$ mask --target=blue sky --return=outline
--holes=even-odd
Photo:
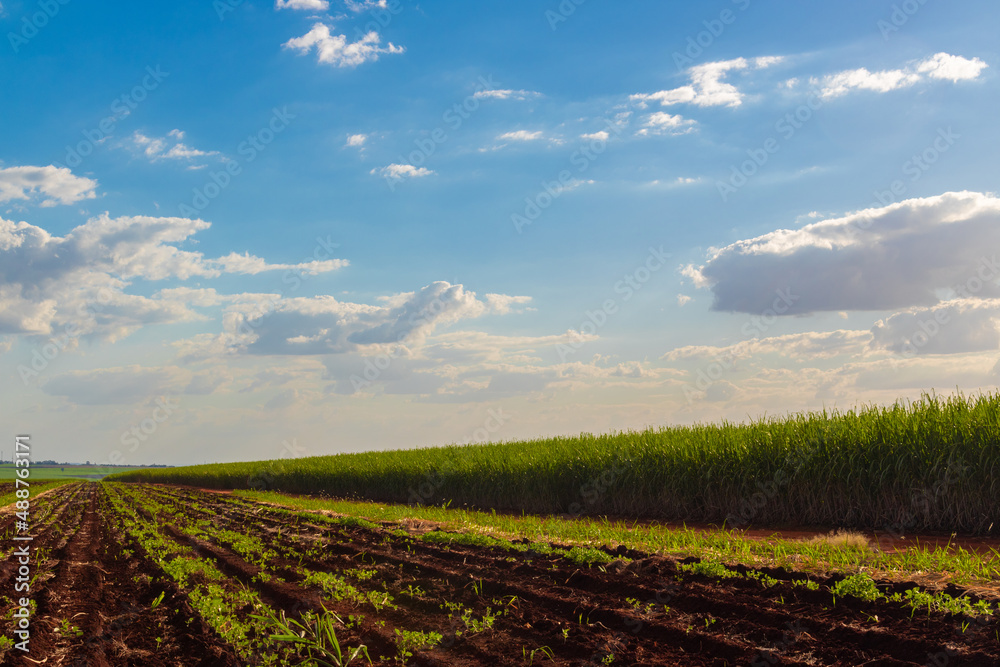
[[[574,433],[748,417],[919,397],[922,391],[993,390],[998,383],[1000,200],[996,198],[998,11],[990,2],[701,3],[572,1],[530,4],[311,0],[133,4],[100,14],[78,2],[1,2],[0,82],[6,93],[0,163],[0,405],[10,430],[33,434],[43,458],[169,464],[268,458]]]

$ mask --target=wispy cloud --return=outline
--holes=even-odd
[[[218,151],[205,151],[193,148],[182,142],[185,136],[184,132],[175,128],[162,137],[150,137],[137,130],[126,141],[126,146],[140,153],[153,162],[164,160],[191,160],[195,158],[220,155]]]
[[[424,167],[418,167],[408,164],[400,164],[394,163],[380,169],[371,169],[370,174],[392,179],[415,178],[425,177],[435,174],[435,172]]]
[[[473,94],[473,98],[478,99],[516,100],[521,101],[532,98],[541,96],[541,93],[524,90],[495,89],[491,90],[484,90],[478,91]]]

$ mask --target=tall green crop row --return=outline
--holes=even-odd
[[[985,531],[1000,517],[1000,394],[971,398],[926,396],[917,402],[839,412],[808,413],[741,424],[724,423],[468,446],[458,446],[125,472],[108,477],[116,481],[180,483],[213,488],[253,488],[374,500],[384,502],[464,505],[532,513],[605,514],[676,520],[768,524],[809,524],[882,528],[902,532],[921,529]]]

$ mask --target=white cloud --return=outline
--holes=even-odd
[[[677,294],[677,302],[679,306],[683,306],[692,301],[694,299],[687,295],[681,294]]]
[[[531,98],[541,96],[541,93],[524,90],[494,89],[492,90],[482,90],[478,91],[473,94],[473,99],[492,99],[505,100],[509,99],[521,101]]]
[[[500,134],[497,138],[498,140],[519,141],[523,142],[539,140],[543,138],[543,131],[535,131],[519,130]]]
[[[606,141],[610,138],[610,134],[606,131],[600,131],[593,133],[581,134],[579,138],[589,141]]]
[[[407,164],[398,164],[394,163],[380,169],[371,169],[370,174],[375,175],[379,175],[385,178],[390,178],[396,180],[404,178],[416,178],[425,177],[437,173],[424,167],[417,167]]]
[[[325,11],[329,8],[329,4],[328,0],[276,0],[275,7],[276,10],[284,9]]]
[[[190,160],[194,158],[219,155],[218,151],[204,151],[192,148],[182,142],[185,136],[185,132],[175,129],[163,137],[156,138],[147,136],[136,130],[129,139],[130,147],[140,152],[153,162],[167,159]]]
[[[347,140],[345,144],[346,147],[356,147],[363,148],[368,138],[368,134],[353,134],[347,136]]]
[[[346,35],[332,35],[329,27],[322,23],[316,23],[308,33],[298,38],[294,38],[283,44],[284,48],[295,50],[304,55],[316,47],[318,62],[340,67],[355,67],[366,62],[376,61],[381,54],[388,53],[392,54],[404,52],[405,48],[396,46],[390,42],[386,47],[382,47],[380,33],[371,30],[356,42],[348,43]]]
[[[674,115],[664,112],[655,112],[645,117],[644,127],[636,133],[643,136],[650,135],[679,135],[688,133],[694,130],[696,122],[692,120],[685,119],[679,115]]]
[[[347,265],[347,261],[334,259],[293,264],[268,264],[257,256],[232,254],[218,259],[205,258],[201,253],[182,250],[175,246],[210,226],[208,222],[180,218],[124,217],[112,219],[106,213],[75,228],[63,237],[54,237],[41,228],[22,222],[15,223],[0,218],[0,327],[0,334],[49,334],[58,329],[74,326],[74,336],[91,335],[116,340],[148,324],[189,321],[201,318],[188,307],[220,298],[212,292],[197,293],[198,300],[187,301],[192,295],[181,290],[165,290],[151,298],[127,293],[128,279],[163,280],[170,278],[215,277],[225,274],[255,274],[265,271],[285,270],[304,275],[333,271]]]
[[[949,80],[953,82],[975,79],[988,65],[978,58],[969,59],[944,53],[938,53],[933,56],[911,64],[905,68],[872,72],[865,68],[844,71],[821,78],[812,78],[809,83],[820,88],[820,95],[826,99],[841,96],[855,90],[865,90],[882,93],[912,86],[929,78]]]
[[[933,197],[912,199],[883,207],[863,210],[843,217],[812,223],[795,230],[784,229],[732,244],[713,253],[706,264],[698,269],[689,266],[682,271],[700,287],[710,287],[715,297],[713,310],[759,314],[770,310],[783,293],[793,303],[780,306],[787,315],[822,311],[891,310],[936,304],[950,288],[973,285],[976,299],[1000,297],[1000,264],[989,249],[1000,247],[1000,200],[992,195],[973,192],[952,192]]]
[[[357,14],[371,9],[384,9],[388,8],[388,0],[345,0],[346,7]]]
[[[481,299],[461,285],[452,285],[446,282],[435,282],[416,292],[396,294],[382,299],[383,303],[377,306],[339,301],[331,296],[277,299],[269,297],[258,302],[246,301],[228,306],[223,317],[223,334],[190,341],[180,345],[189,356],[239,352],[249,354],[317,355],[355,351],[370,346],[376,347],[419,346],[436,328],[491,313],[502,315],[517,312],[515,306],[525,306],[531,299],[527,297],[490,294]]]
[[[963,57],[951,55],[943,52],[934,55],[920,63],[916,69],[921,73],[926,74],[932,78],[949,80],[953,82],[975,79],[988,65],[978,58],[967,59]]]
[[[269,264],[264,259],[244,253],[243,255],[233,252],[212,262],[224,273],[255,275],[263,272],[280,270],[287,271],[293,271],[305,276],[317,275],[321,273],[330,272],[349,266],[347,260],[336,259],[319,261],[315,260],[307,262],[294,264]]]
[[[743,96],[735,86],[723,80],[731,70],[762,69],[773,65],[781,61],[781,57],[759,57],[750,59],[741,58],[725,61],[719,61],[693,66],[688,71],[691,80],[691,84],[672,89],[649,94],[631,94],[630,99],[643,107],[650,102],[659,102],[663,107],[678,104],[692,104],[698,106],[720,106],[735,107],[742,104]]]
[[[16,200],[29,200],[37,196],[40,200],[40,205],[46,207],[58,204],[71,204],[81,200],[95,198],[96,181],[84,177],[74,176],[69,168],[50,166],[45,167],[23,166],[0,169],[0,203]]]

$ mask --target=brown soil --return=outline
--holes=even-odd
[[[32,526],[32,573],[39,575],[29,594],[38,606],[31,619],[30,651],[26,654],[11,648],[0,659],[0,665],[65,665],[96,667],[115,665],[148,665],[152,666],[197,665],[226,667],[239,665],[229,648],[193,613],[185,598],[154,565],[124,552],[133,545],[119,533],[112,531],[99,504],[99,492],[97,484],[73,484],[56,488],[41,501],[34,497],[33,514],[36,518],[47,506],[55,509],[48,519]],[[0,571],[0,589],[14,595],[15,562],[8,557]],[[0,529],[9,531],[14,517],[6,514],[0,522]],[[165,600],[154,610],[152,601],[163,591]]]
[[[678,561],[617,549],[618,559],[602,568],[577,565],[565,558],[494,548],[426,543],[389,530],[347,526],[222,494],[147,485],[146,492],[184,512],[179,525],[162,525],[161,534],[193,548],[234,580],[258,592],[265,603],[294,615],[326,606],[344,618],[364,616],[357,626],[337,632],[345,645],[365,644],[376,665],[600,665],[611,654],[615,665],[1000,665],[1000,631],[996,620],[961,627],[967,619],[922,613],[882,601],[870,603],[851,598],[834,599],[826,589],[835,579],[816,579],[824,588],[815,592],[789,582],[804,575],[778,570],[764,571],[780,582],[770,588],[742,578],[720,581],[680,571]],[[34,545],[51,553],[45,564],[32,563],[40,575],[31,593],[38,602],[29,657],[8,650],[0,665],[238,665],[233,651],[193,612],[184,595],[119,529],[96,484],[73,484],[54,490],[44,501],[52,514],[37,517]],[[375,570],[375,577],[349,580],[361,593],[389,594],[395,606],[376,611],[368,603],[329,599],[317,586],[303,585],[303,570],[343,575],[348,570]],[[269,582],[259,580],[260,567],[243,558],[223,538],[194,538],[178,530],[187,522],[210,517],[213,527],[252,535],[277,554],[268,563]],[[396,629],[441,633],[440,646],[417,652],[406,661],[396,659]],[[441,608],[447,603],[471,610],[474,620],[498,613],[491,628],[477,632]],[[13,591],[14,566],[8,558],[0,571],[0,590]],[[77,638],[59,628],[64,619],[82,631]],[[0,530],[10,530],[13,516],[0,516]],[[903,591],[914,584],[885,584],[890,591]],[[163,591],[164,602],[153,610],[152,601]]]

